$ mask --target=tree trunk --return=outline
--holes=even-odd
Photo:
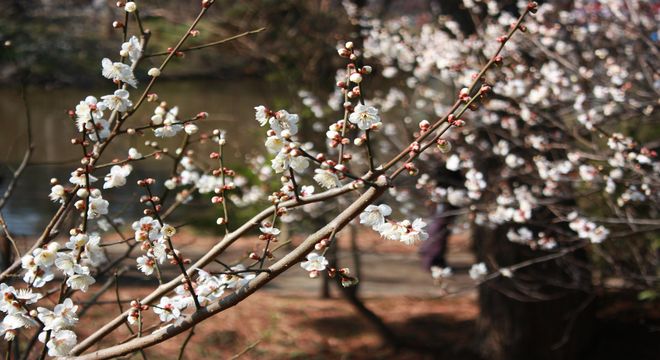
[[[564,360],[581,359],[590,345],[594,315],[592,300],[590,271],[585,266],[586,252],[571,252],[561,258],[533,265],[515,272],[511,278],[500,277],[482,284],[479,289],[480,314],[477,322],[480,351],[485,358],[497,360],[560,359]],[[501,226],[494,229],[475,227],[473,237],[479,260],[487,263],[489,269],[508,266],[544,255],[544,251],[533,251],[525,246],[512,243],[506,238],[507,226]]]

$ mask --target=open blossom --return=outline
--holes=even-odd
[[[4,317],[0,325],[0,334],[4,335],[5,340],[9,341],[13,340],[16,335],[17,331],[22,328],[30,328],[37,325],[37,322],[30,317],[26,314],[22,313],[11,313]]]
[[[280,230],[271,225],[269,226],[263,226],[259,228],[262,233],[262,234],[276,236],[280,234]]]
[[[144,255],[139,257],[136,260],[137,264],[137,268],[146,275],[150,275],[154,272],[156,264],[155,260],[148,256]]]
[[[473,280],[477,280],[481,278],[487,274],[487,269],[486,264],[482,262],[477,264],[473,264],[469,271],[469,275]]]
[[[26,272],[23,277],[23,282],[30,284],[34,288],[39,288],[44,286],[49,281],[53,280],[54,276],[53,272],[50,269],[50,267],[40,267],[36,262],[34,256],[28,254],[21,257],[21,263],[22,267]]]
[[[74,268],[74,274],[67,279],[66,283],[71,289],[76,290],[80,290],[84,292],[88,290],[90,285],[94,284],[96,282],[94,278],[89,275],[89,267],[76,265]]]
[[[162,126],[155,129],[153,134],[158,137],[172,137],[184,129],[184,126],[177,121],[176,117],[178,113],[178,107],[174,107],[168,111],[165,115],[165,117],[162,121]],[[154,117],[152,117],[153,122]]]
[[[360,215],[360,223],[375,228],[385,223],[385,217],[390,215],[392,211],[390,207],[385,204],[377,205],[370,205],[366,207],[364,211]]]
[[[181,312],[179,308],[179,303],[174,299],[164,296],[160,300],[159,304],[153,307],[153,311],[159,316],[161,321],[164,322],[175,320],[181,316]]]
[[[268,110],[265,106],[261,105],[254,108],[255,110],[255,117],[256,119],[262,127],[269,123],[269,120],[272,118],[268,116]]]
[[[132,224],[132,228],[135,232],[135,240],[139,242],[148,240],[153,241],[157,239],[160,235],[160,231],[161,227],[159,222],[151,217],[145,216],[140,219]]]
[[[137,86],[137,81],[130,66],[126,64],[119,62],[113,62],[107,58],[102,59],[102,75],[105,77],[114,81],[120,81],[128,84],[136,88]]]
[[[327,259],[323,256],[316,253],[309,253],[306,257],[307,261],[303,262],[300,264],[303,269],[310,272],[310,277],[317,277],[319,272],[325,270],[329,263]]]
[[[89,177],[89,183],[93,183],[98,180],[97,179],[97,178],[91,175],[86,176],[84,171],[81,169],[77,169],[71,173],[71,178],[70,176],[69,182],[75,185],[80,185],[78,186],[84,187],[88,185],[87,182],[87,177]]]
[[[86,260],[93,266],[98,266],[107,261],[105,253],[100,245],[101,236],[97,233],[91,233],[87,242],[84,247],[84,251],[83,255]]]
[[[77,315],[76,313],[78,308],[69,297],[60,304],[57,304],[52,311],[46,308],[42,307],[37,308],[38,313],[37,317],[44,323],[44,330],[58,330],[68,328],[74,326],[78,321]]]
[[[380,118],[378,114],[378,110],[374,107],[370,106],[366,106],[362,104],[358,104],[355,108],[353,113],[349,117],[349,121],[357,125],[359,129],[364,130],[370,129],[372,125],[376,125],[380,122]]]
[[[222,274],[220,278],[223,285],[228,289],[234,289],[239,288],[243,286],[256,277],[256,275],[252,273],[245,272],[246,268],[244,265],[240,264],[232,267],[231,266],[231,270],[235,272],[235,274]]]
[[[32,255],[34,256],[34,260],[37,265],[41,267],[48,267],[52,266],[55,262],[57,252],[60,247],[59,243],[55,242],[50,242],[46,247],[42,248],[38,248],[33,251]]]
[[[106,95],[101,97],[106,107],[111,110],[115,110],[121,112],[126,112],[129,108],[133,106],[132,102],[129,98],[129,92],[123,89],[118,89],[111,95]]]
[[[600,243],[606,239],[609,234],[609,230],[601,225],[600,226],[588,220],[578,216],[576,212],[574,212],[568,215],[568,219],[570,220],[569,227],[578,234],[578,237],[582,239],[589,239],[593,243]]]
[[[48,353],[49,356],[65,356],[69,355],[74,346],[77,344],[77,336],[73,331],[69,330],[60,330],[52,332],[52,333],[48,342],[47,341]],[[39,336],[40,341],[45,342],[45,332],[42,332]]]
[[[120,54],[123,56],[128,56],[131,62],[134,63],[138,60],[142,51],[142,46],[141,48],[140,42],[136,36],[132,36],[128,41],[122,44]]]
[[[321,187],[328,189],[339,187],[341,184],[336,174],[328,170],[319,169],[315,169],[315,174],[313,178]]]
[[[63,203],[65,199],[66,195],[66,193],[65,188],[61,185],[57,184],[52,187],[50,192],[49,197],[53,202],[58,202]]]
[[[411,225],[407,227],[407,231],[401,234],[400,241],[408,245],[412,245],[420,241],[428,239],[428,234],[423,230],[427,224],[420,219],[415,219]]]
[[[135,148],[131,147],[130,149],[129,147],[128,155],[129,159],[138,160],[142,158],[144,156]]]
[[[277,136],[283,136],[283,132],[287,131],[289,135],[295,135],[298,131],[297,125],[299,118],[297,114],[289,114],[286,110],[281,110],[277,112],[275,117],[271,117],[269,120],[270,125],[272,130],[274,130]]]
[[[108,214],[108,210],[109,202],[103,198],[100,194],[97,196],[89,196],[88,218],[90,219],[94,219],[98,218],[102,215]]]
[[[277,173],[282,173],[290,168],[299,173],[303,172],[309,165],[309,160],[302,156],[293,156],[291,151],[287,151],[281,150],[278,154],[272,161],[272,165],[273,170]]]
[[[438,280],[438,279],[447,278],[451,276],[452,274],[452,270],[450,267],[446,267],[432,266],[430,269],[432,278]]]
[[[88,96],[78,104],[75,109],[76,119],[76,123],[79,131],[83,131],[91,120],[97,121],[103,119],[103,112],[106,108],[105,103],[99,103],[96,97],[92,96]]]
[[[274,154],[279,153],[282,149],[284,147],[285,143],[283,139],[277,136],[268,136],[266,140],[265,145],[268,151]]]
[[[126,177],[129,176],[132,170],[132,166],[128,164],[122,166],[118,165],[115,165],[111,168],[110,173],[105,176],[105,182],[103,186],[104,189],[118,187],[122,186],[126,184]]]
[[[374,229],[379,232],[382,237],[388,240],[393,240],[398,241],[401,239],[401,235],[406,231],[406,227],[400,223],[394,222],[386,222]]]
[[[74,269],[76,264],[76,260],[72,252],[61,252],[57,254],[57,258],[55,261],[55,266],[66,275],[70,276],[74,275]]]

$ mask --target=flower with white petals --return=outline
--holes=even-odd
[[[115,110],[119,112],[125,112],[134,105],[129,98],[129,91],[122,89],[118,89],[111,95],[107,95],[100,97],[107,108],[111,110]]]
[[[150,275],[154,272],[156,265],[156,261],[152,258],[148,256],[144,255],[139,257],[136,260],[137,264],[137,268],[143,273],[146,275]]]
[[[313,178],[322,188],[330,189],[341,186],[341,184],[336,174],[328,170],[319,169],[315,169],[315,174]]]
[[[105,176],[105,182],[103,186],[103,189],[120,187],[126,184],[126,177],[129,176],[132,170],[132,166],[130,164],[126,164],[122,166],[118,165],[115,165],[111,168],[110,173]]]
[[[74,346],[77,344],[77,336],[73,331],[69,330],[60,330],[52,333],[48,342],[47,341],[48,353],[49,356],[65,356],[69,355]],[[46,341],[45,340],[45,332],[42,332],[39,337],[42,342]],[[44,335],[42,340],[42,334]]]
[[[383,238],[389,240],[400,241],[402,234],[406,232],[407,228],[406,224],[395,222],[386,222],[381,225],[374,228],[374,230],[378,231]]]
[[[307,261],[303,262],[300,264],[303,269],[310,272],[310,277],[315,277],[319,275],[319,272],[325,270],[329,263],[327,259],[323,256],[316,253],[309,253],[306,257]]]
[[[80,290],[83,292],[87,292],[90,286],[96,282],[94,278],[89,275],[89,269],[88,267],[76,265],[74,268],[74,274],[67,279],[66,283],[71,289],[76,290]]]
[[[287,131],[289,136],[295,135],[298,131],[297,125],[299,118],[297,114],[291,114],[284,110],[279,110],[275,115],[275,117],[272,117],[268,120],[272,130],[274,130],[277,136],[283,136],[283,132]]]
[[[487,268],[485,264],[486,263],[480,262],[482,263],[473,264],[469,271],[469,275],[473,280],[477,280],[480,279],[487,274]]]
[[[86,187],[87,185],[87,177],[89,177],[89,179],[90,183],[94,183],[97,179],[97,178],[91,175],[86,176],[84,171],[81,169],[77,169],[71,173],[71,178],[70,176],[69,182],[75,185],[78,185],[82,187]]]
[[[131,62],[134,63],[138,60],[142,52],[142,47],[139,40],[136,36],[132,36],[128,41],[122,44],[120,53],[125,55],[123,56],[128,56]]]
[[[450,277],[452,274],[452,270],[450,267],[446,267],[432,266],[430,269],[432,278],[437,280]]]
[[[129,159],[138,160],[142,158],[144,156],[135,148],[131,147],[130,149],[129,147],[128,155]]]
[[[50,191],[49,198],[54,202],[58,202],[62,203],[64,202],[66,197],[66,193],[65,189],[62,185],[56,184],[51,189],[51,193]]]
[[[408,227],[406,232],[402,233],[399,240],[407,245],[412,245],[420,241],[426,240],[428,238],[428,234],[422,229],[427,225],[425,222],[418,218],[418,219],[414,220],[412,224]]]
[[[161,322],[167,322],[173,320],[175,320],[181,316],[181,312],[178,306],[179,306],[178,302],[164,295],[160,300],[159,304],[153,307],[153,312],[159,315]]]
[[[272,118],[268,116],[268,111],[266,107],[262,105],[255,107],[255,117],[256,119],[262,127],[268,124],[269,120]]]
[[[149,240],[152,241],[156,240],[159,236],[161,227],[159,222],[151,217],[145,216],[140,219],[132,224],[132,228],[135,232],[135,237],[136,241],[140,242]]]
[[[228,289],[234,289],[239,288],[247,284],[251,280],[257,276],[252,273],[247,272],[243,271],[246,270],[245,266],[241,264],[234,266],[230,269],[235,273],[231,274],[223,274],[220,278],[223,285]]]
[[[94,219],[98,218],[102,215],[108,214],[108,210],[109,202],[103,199],[101,195],[96,196],[90,196],[89,199],[88,215],[88,219]]]
[[[357,124],[358,128],[362,130],[367,130],[380,122],[380,118],[378,114],[378,110],[374,107],[370,106],[366,106],[362,104],[358,104],[355,108],[353,113],[349,117],[349,121],[352,123]]]
[[[360,215],[360,223],[370,227],[375,228],[385,223],[385,217],[391,214],[392,210],[389,206],[385,204],[377,205],[370,205],[366,207],[364,211]]]
[[[130,66],[126,64],[119,62],[113,62],[107,58],[102,59],[102,75],[105,77],[114,81],[120,81],[128,84],[137,89],[137,81]]]

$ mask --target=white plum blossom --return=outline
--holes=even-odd
[[[179,111],[177,105],[168,110],[161,106],[158,106],[155,111],[155,115],[150,119],[154,125],[162,125],[154,130],[154,136],[165,138],[174,136],[184,129],[184,126],[177,120],[178,112]]]
[[[423,220],[419,219],[415,219],[408,227],[407,225],[407,231],[401,234],[400,241],[407,245],[412,245],[424,240],[428,239],[428,235],[423,229],[427,225]]]
[[[310,273],[310,277],[317,277],[321,271],[325,270],[329,263],[327,259],[323,256],[312,252],[307,255],[305,259],[308,259],[300,264],[302,268]]]
[[[385,204],[377,205],[370,205],[366,207],[364,211],[360,215],[360,223],[370,227],[375,228],[385,223],[385,218],[391,214],[392,210],[389,206]]]
[[[83,292],[87,292],[90,285],[94,284],[96,281],[93,277],[89,275],[90,272],[88,267],[76,265],[74,268],[74,275],[67,278],[66,285],[75,290],[80,290]]]
[[[432,266],[430,269],[432,278],[437,280],[450,277],[453,273],[451,268],[450,267],[446,267]]]
[[[60,247],[59,243],[55,242],[51,242],[46,246],[42,248],[38,248],[34,250],[32,254],[34,258],[35,263],[39,266],[45,268],[52,266],[55,262],[57,252]]]
[[[111,95],[107,95],[100,97],[107,108],[111,110],[115,110],[119,112],[125,112],[134,105],[129,98],[129,91],[122,89],[118,89]]]
[[[102,59],[102,75],[106,78],[110,79],[114,81],[120,81],[130,85],[137,89],[137,81],[130,66],[126,64],[119,62],[113,62],[107,58]]]
[[[49,356],[66,356],[70,354],[70,352],[77,343],[77,336],[73,331],[69,330],[60,330],[52,332],[52,333],[48,342],[47,341],[48,353]],[[45,332],[42,332],[39,336],[40,339],[43,343],[45,340]]]
[[[252,273],[245,272],[246,268],[244,265],[241,264],[231,267],[231,271],[235,273],[222,274],[220,278],[223,285],[228,289],[234,289],[239,288],[247,284],[248,282],[256,277],[256,275]]]
[[[136,260],[137,264],[137,268],[146,275],[150,275],[154,272],[156,265],[156,261],[152,258],[148,256],[144,255],[139,257]]]
[[[96,97],[92,96],[88,96],[78,104],[75,109],[76,119],[76,123],[79,131],[83,131],[86,127],[90,121],[100,121],[103,117],[103,111],[107,108],[103,102],[99,103]]]
[[[341,186],[341,184],[336,174],[328,170],[319,169],[315,169],[315,174],[313,178],[322,188],[330,189]]]
[[[379,232],[382,237],[389,240],[399,241],[403,233],[406,232],[406,228],[405,224],[403,224],[396,222],[385,222],[385,223],[375,228],[375,230]]]
[[[609,234],[609,230],[603,226],[600,226],[584,218],[578,216],[577,213],[574,212],[568,215],[568,219],[570,220],[569,227],[578,234],[578,237],[582,239],[588,239],[592,243],[600,243],[606,239]]]
[[[359,129],[364,130],[368,130],[374,125],[380,123],[380,118],[378,114],[378,110],[374,107],[370,106],[366,106],[362,104],[358,104],[355,108],[353,113],[351,113],[349,117],[349,121],[357,125]]]
[[[37,316],[44,324],[44,330],[53,330],[57,331],[75,326],[78,321],[77,315],[76,313],[78,308],[69,297],[61,303],[56,305],[53,311],[43,307],[38,307],[37,310],[38,314]]]
[[[174,299],[170,298],[164,295],[157,306],[153,306],[153,310],[159,317],[162,322],[166,322],[178,319],[181,315],[181,311],[179,307],[180,306],[179,302]]]
[[[90,184],[96,182],[98,179],[90,174],[86,176],[84,171],[82,170],[84,169],[77,169],[71,173],[71,176],[69,180],[70,183],[83,187],[87,186],[87,178],[88,176]]]
[[[98,218],[102,215],[108,214],[108,210],[109,202],[102,197],[100,193],[96,196],[93,195],[89,197],[89,204],[87,212],[88,212],[88,219],[94,219]]]
[[[135,148],[131,147],[130,149],[129,147],[128,155],[129,159],[138,160],[142,158],[144,156]]]
[[[135,232],[135,240],[139,242],[146,241],[153,241],[157,239],[160,235],[160,231],[161,227],[158,221],[149,216],[145,216],[140,219],[132,224],[132,228]]]
[[[120,187],[126,185],[126,177],[129,176],[132,170],[132,167],[129,163],[124,165],[115,165],[111,167],[110,173],[105,176],[105,182],[103,186],[104,189]]]
[[[128,41],[122,44],[120,53],[123,56],[128,56],[129,60],[134,63],[138,60],[142,52],[142,47],[139,40],[136,36],[131,36]]]
[[[254,108],[255,110],[255,117],[256,119],[262,127],[269,123],[269,122],[272,117],[268,117],[268,110],[265,106],[261,105]]]
[[[51,192],[48,196],[52,200],[50,201],[63,203],[65,201],[66,195],[66,191],[64,187],[62,185],[56,184],[51,188]]]
[[[482,263],[473,264],[469,271],[469,276],[474,280],[478,280],[485,276],[487,273],[487,268],[485,264],[486,263],[480,262]]]
[[[275,117],[272,117],[268,120],[271,128],[275,132],[277,136],[284,137],[284,133],[285,131],[291,136],[295,135],[298,131],[298,127],[299,117],[297,114],[291,114],[284,110],[279,110],[275,115]]]

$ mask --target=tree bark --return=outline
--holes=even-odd
[[[538,264],[515,272],[512,278],[500,277],[482,284],[479,289],[479,299],[480,313],[477,324],[479,350],[485,358],[496,360],[519,360],[536,359],[561,360],[581,359],[590,345],[594,317],[593,298],[591,291],[591,274],[585,264],[587,254],[583,251],[571,253],[556,260]],[[507,266],[543,255],[543,251],[533,251],[525,246],[512,243],[506,237],[508,227],[500,226],[493,229],[476,227],[472,235],[479,259],[487,264],[490,269]]]

